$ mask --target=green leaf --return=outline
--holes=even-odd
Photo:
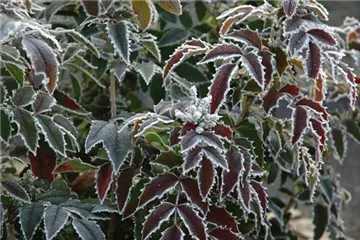
[[[23,87],[16,90],[15,94],[12,99],[13,104],[18,107],[23,107],[28,105],[31,104],[32,99],[35,93],[32,87]]]
[[[70,213],[63,208],[59,206],[53,205],[49,205],[46,209],[44,215],[44,224],[46,236],[46,239],[49,240],[53,239],[58,233],[65,225],[70,215]]]
[[[75,172],[87,172],[92,169],[95,169],[96,167],[84,162],[79,159],[75,158],[77,159],[71,159],[64,162],[63,162],[55,168],[54,173],[58,173]]]
[[[31,152],[35,154],[37,146],[38,140],[38,136],[35,121],[30,112],[26,110],[21,108],[18,108],[13,111],[13,120],[18,126],[20,135],[24,141],[24,142],[26,146]]]
[[[22,85],[24,80],[24,69],[21,68],[14,64],[8,63],[6,64],[5,65],[6,69],[16,80],[20,85]]]
[[[97,143],[102,143],[105,149],[112,164],[114,172],[118,172],[120,168],[127,156],[133,148],[131,140],[131,133],[128,126],[123,126],[119,132],[116,125],[112,122],[100,121],[93,121],[90,131],[85,142],[85,152],[88,153]]]
[[[74,93],[74,98],[78,103],[81,99],[82,95],[81,86],[79,81],[77,77],[77,76],[71,73],[70,72],[70,77],[72,84],[72,89]]]
[[[359,144],[360,142],[360,130],[359,126],[356,122],[356,121],[351,119],[347,119],[346,121],[345,119],[344,125],[345,125],[347,129],[347,133],[355,139],[356,139]]]
[[[28,194],[23,187],[18,184],[17,182],[10,180],[4,180],[0,182],[2,183],[1,184],[5,190],[6,190],[9,195],[15,198],[25,202],[30,202],[30,198]]]
[[[200,71],[199,66],[198,66],[185,62],[176,67],[175,71],[180,77],[184,78],[190,82],[197,83],[204,83],[208,82],[208,79],[203,72]]]
[[[162,47],[171,46],[176,44],[182,41],[187,39],[189,34],[188,31],[182,28],[179,28],[176,27],[169,29],[161,38],[159,41],[159,46]]]
[[[155,0],[155,1],[160,7],[168,12],[176,15],[180,15],[182,14],[182,10],[181,1],[179,0]]]
[[[49,22],[53,16],[54,15],[59,11],[65,7],[70,5],[75,4],[71,2],[59,1],[54,1],[56,2],[51,2],[51,4],[47,5],[44,12],[45,17],[47,22]]]
[[[91,73],[84,68],[81,67],[75,64],[71,64],[73,63],[69,64],[68,65],[76,69],[77,70],[82,73],[91,80],[95,82],[98,85],[103,88],[105,88],[105,85],[102,83],[101,83],[99,79],[98,79]]]
[[[55,105],[55,100],[51,95],[46,92],[40,91],[39,90],[36,94],[35,100],[32,105],[33,109],[35,113],[41,113],[45,112],[50,111],[52,106]]]
[[[10,117],[2,110],[0,110],[0,140],[7,142],[11,134],[12,126],[11,128]]]
[[[207,9],[205,3],[202,1],[196,1],[195,4],[196,13],[197,17],[200,22],[203,20],[206,15]]]
[[[140,40],[140,43],[155,57],[160,63],[161,61],[161,56],[160,51],[157,44],[154,40]]]
[[[95,222],[83,219],[80,219],[74,218],[72,224],[77,233],[80,237],[83,240],[105,240],[105,236],[101,229]]]
[[[129,63],[130,50],[129,47],[129,37],[128,28],[125,21],[119,21],[118,23],[114,24],[113,24],[109,22],[107,25],[107,30],[112,43],[114,47],[118,53],[120,57],[124,62]]]
[[[57,124],[54,123],[50,117],[42,114],[40,114],[36,116],[38,123],[38,124],[41,129],[43,134],[44,134],[46,142],[48,142],[49,146],[56,152],[62,155],[62,156],[66,156],[65,151],[65,144],[64,135]]]
[[[313,209],[313,218],[314,232],[313,239],[316,240],[320,239],[324,233],[327,227],[329,219],[329,211],[328,207],[319,203],[315,205]]]
[[[347,150],[347,146],[346,133],[344,128],[332,128],[331,131],[332,141],[335,148],[335,152],[341,163],[343,161],[346,156]]]
[[[127,64],[123,63],[125,62],[120,61],[116,61],[113,63],[113,67],[111,71],[113,71],[120,84],[121,84],[124,78],[126,72],[128,68],[127,69]]]
[[[71,194],[67,192],[56,190],[51,190],[46,192],[38,194],[36,197],[36,201],[46,202],[57,205],[65,202],[69,200],[70,199],[76,199],[77,197],[75,194]]]
[[[187,12],[185,12],[181,15],[179,16],[180,20],[180,21],[183,25],[185,27],[188,29],[192,27],[193,25],[193,23],[192,18],[190,13],[186,11]]]
[[[36,229],[37,229],[40,224],[43,217],[44,209],[43,205],[40,203],[33,203],[31,204],[27,204],[21,209],[20,214],[20,222],[22,231],[24,235],[25,239],[30,240],[34,234]]]
[[[60,114],[54,114],[52,118],[55,123],[63,130],[69,134],[74,138],[76,139],[77,134],[77,130],[75,128],[73,124],[69,119],[64,116]]]
[[[93,44],[93,43],[81,34],[78,32],[74,30],[62,30],[59,32],[63,32],[67,34],[73,38],[75,40],[82,44],[92,52],[95,56],[99,58],[100,56],[100,54],[96,47]]]
[[[161,138],[157,133],[153,132],[148,132],[150,133],[145,134],[145,138],[150,144],[151,145],[157,148],[162,151],[168,151],[168,147],[166,146]]]
[[[156,65],[154,63],[150,62],[145,62],[141,63],[135,63],[134,66],[136,71],[139,72],[142,77],[147,85],[149,85],[150,82],[155,73],[155,69]]]

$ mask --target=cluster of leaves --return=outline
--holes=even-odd
[[[84,1],[58,1],[39,4],[26,0],[0,3],[1,105],[1,165],[0,238],[19,236],[25,239],[79,237],[83,239],[112,239],[118,235],[139,239],[246,239],[265,239],[295,237],[296,233],[288,226],[293,216],[291,210],[300,203],[313,204],[314,239],[319,239],[327,229],[334,238],[345,236],[341,218],[341,207],[351,197],[339,184],[329,162],[334,158],[342,161],[346,156],[348,135],[360,142],[360,125],[358,113],[357,85],[360,81],[354,74],[360,63],[360,22],[348,17],[341,28],[327,27],[328,11],[315,0],[287,0],[280,2],[259,1],[251,5],[235,4],[232,8],[221,2],[205,4],[200,1],[182,3],[178,0]],[[266,185],[280,184],[279,191],[289,197],[289,201],[268,195]],[[356,59],[354,67],[345,61],[348,55]],[[346,105],[339,114],[336,107],[341,100]]]

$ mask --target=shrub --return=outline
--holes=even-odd
[[[258,1],[245,4],[220,2],[182,2],[178,0],[86,1],[61,1],[40,3],[25,0],[1,2],[1,106],[1,170],[0,239],[59,239],[79,237],[83,239],[248,239],[297,238],[289,222],[295,217],[292,210],[302,204],[313,208],[314,239],[318,239],[328,230],[332,239],[345,238],[340,209],[351,197],[340,185],[338,178],[330,164],[333,159],[344,160],[347,150],[347,135],[360,142],[357,90],[360,53],[360,24],[356,19],[346,18],[341,28],[326,26],[329,15],[326,9],[315,0]],[[286,197],[270,196],[267,185],[275,185]],[[346,103],[339,111],[334,107],[339,101]]]

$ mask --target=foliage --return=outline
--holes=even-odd
[[[126,236],[131,239],[249,239],[297,238],[289,224],[293,216],[292,210],[301,204],[313,207],[314,239],[319,239],[327,230],[333,239],[345,237],[341,216],[341,208],[351,197],[340,185],[338,178],[331,166],[333,158],[343,162],[347,152],[347,136],[360,143],[358,90],[360,58],[360,23],[354,18],[345,18],[342,28],[326,26],[329,15],[326,9],[315,0],[256,1],[251,3],[195,2],[182,2],[178,0],[84,1],[50,1],[41,3],[25,1],[6,1],[0,4],[1,104],[1,168],[0,239],[63,239],[67,237],[84,239],[113,239]],[[273,197],[267,190],[268,185],[278,186],[278,192]],[[337,108],[339,102],[345,102],[346,107]],[[279,198],[279,192],[288,197]]]

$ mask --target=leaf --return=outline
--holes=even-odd
[[[263,217],[264,218],[266,217],[267,205],[267,193],[265,188],[258,182],[254,180],[251,180],[250,184],[257,196],[259,200],[259,203]]]
[[[177,15],[181,15],[182,13],[181,1],[179,0],[155,0],[154,2],[156,3],[162,8],[168,12]]]
[[[85,110],[73,99],[61,91],[55,90],[53,96],[56,100],[58,106],[60,106],[60,107],[75,113],[82,115],[86,115],[91,114]]]
[[[163,34],[158,43],[159,47],[163,47],[170,46],[174,45],[188,38],[189,34],[187,30],[186,30],[182,28],[174,27],[172,28],[171,28]]]
[[[74,218],[72,224],[76,232],[82,240],[105,240],[105,236],[101,229],[95,222],[83,219],[80,219]]]
[[[321,51],[318,45],[310,41],[309,42],[309,47],[306,56],[306,72],[308,77],[314,79],[316,79],[320,71],[321,65]]]
[[[49,204],[45,210],[44,217],[44,224],[46,236],[46,239],[49,240],[53,239],[65,225],[70,215],[70,213],[63,208],[59,206]]]
[[[55,114],[54,116],[53,114],[52,120],[63,130],[69,134],[74,138],[76,138],[77,134],[77,130],[75,128],[73,124],[69,119],[64,116],[60,114]]]
[[[18,108],[13,111],[13,120],[18,126],[20,135],[24,142],[27,148],[33,153],[35,153],[37,147],[38,139],[37,128],[36,130],[35,120],[32,116],[31,113],[26,110],[21,108]]]
[[[108,22],[107,27],[108,34],[114,47],[122,60],[126,63],[128,64],[129,62],[130,51],[129,46],[129,36],[128,29],[127,25],[125,21],[119,21],[118,23],[114,24]]]
[[[286,85],[281,88],[280,88],[279,92],[282,93],[287,93],[291,95],[295,96],[299,95],[300,91],[300,88],[295,85],[286,84]]]
[[[156,198],[160,199],[161,198],[162,198],[164,194],[172,189],[176,186],[179,181],[178,177],[172,173],[168,172],[151,179],[149,183],[148,182],[143,190],[139,200],[139,207],[140,207]]]
[[[307,30],[307,34],[309,34],[310,38],[320,44],[324,44],[330,46],[335,46],[337,42],[336,42],[335,38],[334,38],[327,32],[321,29],[312,29],[308,31]]]
[[[116,195],[116,199],[117,205],[119,211],[122,212],[129,195],[130,189],[132,187],[133,183],[133,177],[135,176],[136,172],[136,168],[130,167],[126,168],[124,168],[120,173],[117,180],[117,186],[115,191]]]
[[[11,134],[12,129],[9,115],[2,110],[0,110],[0,141],[2,141],[7,142]]]
[[[182,204],[177,206],[177,211],[184,224],[189,231],[190,232],[190,236],[192,236],[200,240],[205,240],[207,239],[207,235],[205,231],[205,226],[202,220],[198,215],[189,205],[185,204]]]
[[[160,63],[161,61],[161,56],[160,51],[157,45],[156,41],[152,40],[140,40],[140,43],[155,57]]]
[[[320,23],[317,17],[311,13],[309,14],[300,15],[294,14],[291,18],[287,18],[284,22],[284,30],[286,34],[289,34],[301,30],[303,25],[306,25],[315,26]]]
[[[265,79],[265,70],[263,66],[261,64],[261,57],[256,56],[254,53],[250,52],[242,57],[242,62],[244,65],[249,74],[255,81],[262,90],[264,89]]]
[[[347,143],[345,129],[341,128],[332,128],[331,131],[331,135],[333,144],[335,148],[335,153],[336,153],[335,157],[337,155],[341,162],[345,159],[347,152]]]
[[[235,218],[224,208],[223,208],[212,206],[210,208],[206,218],[207,221],[212,223],[216,225],[218,227],[225,227],[236,233],[239,233],[238,224]]]
[[[63,162],[57,166],[53,172],[54,174],[57,173],[77,172],[87,172],[96,167],[84,162],[79,159],[75,158],[76,159],[70,159],[66,161]]]
[[[313,218],[314,232],[313,239],[317,240],[321,238],[325,231],[327,227],[329,219],[329,212],[328,207],[319,203],[315,205],[313,209]]]
[[[171,227],[166,229],[162,234],[162,238],[159,240],[181,240],[183,239],[185,235],[184,232],[177,226],[175,225]]]
[[[324,146],[326,141],[326,132],[323,126],[322,122],[319,121],[319,120],[312,118],[311,117],[310,122],[312,127],[315,132],[320,139],[321,147],[320,145],[320,150],[322,151],[324,150]]]
[[[215,171],[214,166],[213,166],[211,161],[204,157],[200,163],[200,167],[198,171],[198,182],[200,193],[203,199],[206,199],[209,193],[215,182]]]
[[[223,170],[222,173],[221,198],[225,198],[235,187],[239,182],[243,169],[243,166],[244,158],[241,152],[239,152],[232,148],[232,149],[227,152],[226,157],[227,162],[229,167],[229,171],[227,172]]]
[[[313,110],[317,113],[320,113],[322,117],[324,120],[328,120],[328,113],[327,113],[325,108],[319,103],[307,98],[301,98],[296,104],[296,106],[306,106]]]
[[[131,141],[131,135],[129,130],[127,126],[123,126],[120,132],[117,131],[117,126],[113,122],[99,121],[93,121],[90,131],[86,139],[85,144],[85,150],[87,154],[97,143],[102,143],[108,155],[113,167],[113,172],[118,172],[121,166],[129,153],[133,147]]]
[[[40,224],[43,217],[44,209],[43,205],[40,203],[31,203],[33,204],[28,204],[24,205],[19,214],[20,218],[21,229],[24,235],[24,238],[28,240],[32,239],[32,238],[36,230]]]
[[[300,31],[294,34],[292,34],[289,40],[289,43],[288,48],[291,55],[294,56],[300,55],[304,48],[308,46],[309,40],[308,34],[305,32],[301,30]]]
[[[277,106],[278,101],[281,99],[281,94],[279,94],[279,93],[275,87],[273,87],[269,89],[265,96],[264,95],[262,102],[263,100],[262,106],[266,114],[269,114],[274,107],[278,107]]]
[[[99,170],[97,174],[96,180],[96,184],[97,194],[100,201],[100,204],[102,204],[106,196],[108,191],[110,190],[111,184],[113,180],[112,175],[112,168],[110,163],[105,163],[107,164],[102,165]]]
[[[38,91],[36,95],[35,100],[32,105],[33,108],[36,114],[45,112],[50,111],[52,106],[55,105],[55,100],[52,96],[47,93],[42,91]]]
[[[239,236],[227,229],[219,228],[213,228],[209,233],[209,235],[213,238],[211,239],[218,240],[243,240]]]
[[[185,135],[181,137],[181,143],[180,141],[182,151],[184,152],[188,150],[193,148],[201,142],[205,143],[207,146],[211,146],[218,149],[224,149],[223,144],[219,137],[212,132],[208,131],[204,131],[201,133],[199,133],[195,131],[190,131],[185,134]]]
[[[202,148],[198,146],[195,146],[195,147],[189,150],[186,155],[185,159],[185,163],[183,167],[185,173],[197,167],[200,162],[203,156]]]
[[[135,14],[136,14],[140,24],[140,27],[145,30],[146,29],[149,27],[154,16],[153,15],[153,6],[150,6],[151,2],[147,0],[133,0],[131,1],[132,5],[132,8]]]
[[[43,143],[37,148],[36,155],[30,152],[28,156],[30,161],[30,165],[33,175],[38,178],[41,179],[48,180],[46,181],[52,182],[54,179],[53,171],[54,171],[56,164],[56,155],[52,150],[47,144]]]
[[[191,203],[198,207],[200,211],[204,214],[207,212],[208,208],[208,202],[203,200],[202,196],[200,194],[198,183],[196,180],[188,177],[181,179],[180,182],[183,190],[188,198],[190,199]]]
[[[121,84],[123,80],[127,70],[128,70],[128,68],[127,64],[121,61],[115,61],[113,64],[113,68],[111,70],[114,74],[118,80],[120,84]]]
[[[74,194],[72,194],[65,192],[57,190],[51,190],[46,192],[38,194],[36,197],[36,200],[40,202],[44,202],[53,204],[57,205],[65,202],[71,199],[77,198],[78,197]]]
[[[18,66],[14,64],[9,63],[5,63],[5,67],[8,72],[13,76],[20,85],[22,85],[24,81],[24,77],[25,73],[24,69],[23,69]]]
[[[0,203],[0,239],[4,239],[2,238],[4,234],[5,237],[6,231],[4,227],[4,222],[5,224],[4,217],[5,219],[4,214],[5,210],[4,209],[1,200]]]
[[[222,168],[227,171],[228,171],[228,165],[222,153],[217,149],[211,146],[208,146],[203,148],[203,151],[205,155],[213,164]]]
[[[32,103],[32,100],[35,93],[32,87],[24,87],[17,89],[12,99],[13,104],[17,107],[24,107]]]
[[[292,117],[293,121],[292,140],[292,144],[295,145],[300,138],[301,138],[305,131],[308,126],[308,114],[305,108],[300,106],[297,106],[293,112],[293,116]]]
[[[260,37],[257,31],[253,31],[249,29],[243,29],[239,30],[236,30],[231,33],[224,36],[224,38],[242,42],[249,46],[254,47],[260,50],[261,50],[262,46],[262,42]]]
[[[284,0],[283,4],[283,8],[285,13],[287,16],[287,17],[291,17],[296,12],[298,5],[298,0]]]
[[[35,71],[36,75],[43,74],[46,78],[46,82],[43,84],[46,84],[46,89],[51,95],[56,88],[58,79],[58,62],[55,54],[51,48],[44,42],[40,40],[34,38],[24,37],[22,41],[22,46],[31,62],[33,70]]]
[[[84,9],[87,14],[87,15],[94,16],[98,16],[99,12],[99,1],[97,0],[81,0],[80,2],[84,8]]]
[[[235,64],[224,64],[217,70],[216,74],[215,74],[210,87],[209,94],[212,97],[210,107],[210,113],[212,114],[216,113],[224,101],[226,95],[229,90],[230,82],[233,75],[236,72],[237,68]]]
[[[150,62],[145,62],[141,63],[135,63],[134,66],[136,71],[139,72],[142,77],[148,86],[151,80],[155,74],[155,69],[156,65]]]
[[[38,125],[41,129],[43,134],[44,134],[46,142],[48,143],[53,150],[63,156],[65,156],[65,144],[64,135],[61,131],[59,127],[54,123],[50,117],[42,114],[40,114],[36,116],[36,117]]]
[[[273,77],[273,75],[275,72],[275,68],[273,64],[273,62],[272,53],[268,51],[262,51],[258,53],[262,59],[261,63],[264,67],[265,69],[265,73],[264,78],[265,76],[265,81],[266,85],[270,83]]]
[[[10,180],[3,180],[2,179],[1,184],[8,194],[15,198],[25,202],[30,202],[30,198],[28,194],[23,187],[18,184],[17,182]]]
[[[244,207],[247,211],[250,211],[251,193],[249,181],[245,180],[239,185],[239,198],[242,203]]]
[[[151,235],[154,232],[158,229],[159,229],[162,223],[169,220],[170,216],[175,212],[176,207],[173,203],[164,202],[159,205],[152,210],[150,214],[146,217],[146,220],[143,227],[142,234],[142,239],[148,239]]]
[[[198,63],[201,64],[206,63],[220,59],[223,60],[235,57],[242,56],[243,53],[241,49],[235,45],[233,44],[223,43],[221,44],[216,46],[205,55],[205,57]]]
[[[360,142],[360,126],[355,123],[357,122],[351,119],[346,119],[344,123],[347,129],[347,133],[351,136],[358,142]]]

